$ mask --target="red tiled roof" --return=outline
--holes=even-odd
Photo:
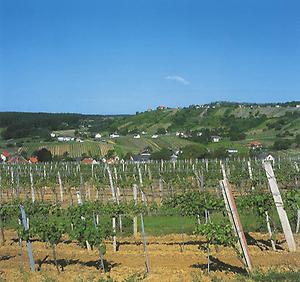
[[[246,145],[249,147],[261,147],[262,145],[263,144],[259,141],[252,141]]]
[[[84,164],[92,164],[94,160],[91,158],[84,158],[81,162]]]
[[[4,157],[8,157],[10,155],[9,152],[5,151],[3,151],[2,154]]]

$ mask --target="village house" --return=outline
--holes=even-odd
[[[75,141],[81,143],[85,142],[81,139],[79,138],[78,138],[77,137]]]
[[[145,150],[141,152],[140,155],[145,156],[151,156],[151,153],[147,150]]]
[[[238,150],[236,149],[227,149],[226,151],[230,154],[234,154],[238,153]]]
[[[150,154],[148,155],[144,155],[140,154],[138,155],[134,155],[132,159],[134,161],[132,162],[138,163],[142,163],[149,162],[150,160]]]
[[[103,137],[102,136],[100,133],[98,133],[95,135],[95,139],[99,139]]]
[[[179,137],[184,138],[188,138],[188,135],[183,132],[176,132],[176,136]]]
[[[29,163],[34,164],[38,163],[38,158],[34,156],[33,156],[29,158]]]
[[[90,165],[93,164],[97,164],[98,162],[92,158],[83,158],[85,159],[81,160],[81,163],[84,164]]]
[[[118,163],[120,159],[118,158],[120,157],[116,156],[114,157],[113,157],[109,159],[106,160],[106,163],[109,164],[114,164]]]
[[[157,133],[156,135],[155,133],[154,136],[153,134],[151,138],[153,139],[157,139],[158,137]]]
[[[178,155],[177,155],[174,153],[173,153],[170,158],[171,162],[176,162],[178,157]]]
[[[56,139],[60,142],[66,142],[73,141],[76,139],[73,137],[68,137],[64,136],[66,137],[61,136]]]
[[[216,135],[215,136],[211,136],[211,138],[212,142],[217,143],[220,141],[221,137]]]
[[[121,136],[117,133],[112,133],[111,135],[110,133],[110,138],[118,138]]]
[[[136,134],[132,137],[135,139],[140,139],[141,138],[140,134]]]
[[[140,163],[148,162],[150,161],[151,153],[146,149],[147,150],[143,150],[140,154],[136,155],[135,154],[132,158],[132,162],[133,161],[136,163],[142,162]]]
[[[8,157],[10,156],[9,152],[5,151],[4,150],[1,154],[1,158],[3,162],[7,161]]]
[[[263,147],[263,144],[259,141],[252,141],[246,145],[249,149],[259,149]]]

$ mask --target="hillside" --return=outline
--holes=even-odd
[[[283,126],[280,130],[291,130],[297,133],[300,129],[299,123],[300,119],[300,108],[289,106],[284,107],[266,106],[247,106],[240,107],[234,104],[213,104],[202,107],[196,106],[192,106],[180,109],[168,109],[145,112],[132,116],[123,119],[119,125],[119,121],[115,123],[119,130],[127,129],[129,132],[135,129],[141,131],[145,130],[151,133],[155,133],[158,128],[164,128],[171,132],[192,130],[199,130],[203,128],[223,128],[228,129],[235,125],[239,126],[244,132],[250,132],[254,129],[268,130],[268,124],[280,122]],[[294,113],[294,116],[290,116]]]
[[[300,111],[299,102],[293,102],[281,104],[243,104],[223,102],[218,102],[205,105],[193,105],[188,107],[175,109],[163,108],[130,115],[108,116],[97,115],[30,113],[0,113],[0,129],[1,137],[0,144],[1,148],[11,151],[22,150],[30,154],[39,148],[46,147],[55,155],[62,156],[66,151],[72,158],[83,155],[104,156],[108,150],[113,149],[124,154],[129,152],[137,153],[147,147],[155,151],[165,148],[176,150],[187,145],[199,143],[203,144],[209,148],[217,146],[211,142],[211,135],[217,135],[221,137],[220,144],[226,147],[240,147],[252,140],[259,140],[266,146],[271,148],[278,140],[287,140],[288,148],[296,149],[299,145],[297,139],[300,133]],[[80,144],[74,141],[66,142],[57,142],[57,136],[70,136],[80,141]],[[118,132],[122,137],[115,139],[109,139],[109,133]],[[94,138],[96,133],[101,133],[102,141]],[[134,134],[140,134],[142,138],[136,139],[132,138]],[[154,134],[158,134],[160,138],[154,139],[150,137]],[[51,132],[56,134],[55,138],[50,137]],[[181,134],[183,138],[175,135]]]

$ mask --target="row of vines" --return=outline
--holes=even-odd
[[[125,163],[109,166],[105,164],[87,165],[76,163],[54,163],[31,165],[0,165],[0,235],[1,243],[5,244],[4,228],[14,228],[17,232],[20,244],[35,239],[48,243],[52,249],[57,271],[63,270],[57,263],[56,245],[70,240],[74,241],[84,248],[99,250],[99,270],[110,271],[105,256],[105,251],[108,244],[112,244],[115,252],[118,248],[118,237],[124,234],[137,237],[139,221],[145,254],[147,270],[150,273],[145,232],[147,232],[147,223],[144,227],[144,219],[154,218],[158,216],[165,216],[166,221],[173,216],[180,216],[179,226],[186,218],[194,221],[193,233],[205,237],[205,243],[202,247],[207,251],[209,268],[209,252],[211,245],[221,245],[233,247],[240,256],[237,246],[237,240],[229,222],[219,183],[223,177],[220,160],[188,160],[175,162]],[[238,210],[245,219],[250,215],[256,219],[256,231],[265,231],[271,227],[273,236],[269,238],[276,248],[276,233],[281,231],[276,218],[274,202],[268,188],[266,175],[259,159],[230,159],[222,161],[235,198]],[[298,160],[282,159],[274,162],[273,166],[282,194],[285,207],[293,229],[297,231],[299,218],[300,196],[299,182],[300,178]],[[186,233],[182,227],[180,233]]]

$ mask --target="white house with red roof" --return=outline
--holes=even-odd
[[[5,151],[4,150],[1,154],[1,158],[3,162],[6,162],[9,156],[10,156],[9,152]]]

